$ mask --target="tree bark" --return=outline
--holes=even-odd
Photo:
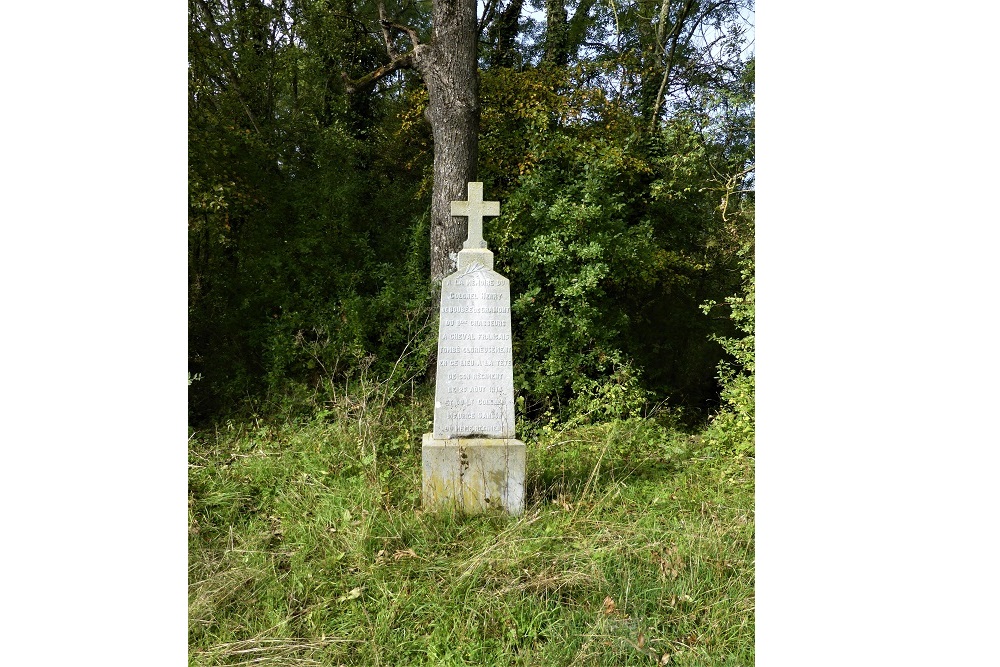
[[[466,183],[476,180],[479,123],[480,110],[478,96],[476,0],[435,0],[433,7],[433,38],[430,44],[418,45],[415,50],[414,64],[428,87],[428,105],[426,116],[431,125],[434,145],[430,246],[431,280],[436,283],[455,270],[455,257],[467,235],[467,221],[463,218],[451,218],[450,201],[466,199]]]
[[[518,23],[523,7],[524,0],[512,0],[507,6],[493,21],[489,29],[490,38],[493,42],[493,50],[490,56],[490,67],[514,67],[516,52],[515,48],[518,31]]]
[[[546,27],[544,41],[543,61],[552,63],[559,67],[567,67],[569,56],[569,46],[567,42],[568,22],[568,14],[564,4],[565,0],[545,0],[546,16]]]
[[[467,221],[450,215],[450,201],[466,199],[466,183],[476,180],[479,121],[477,50],[478,33],[476,0],[434,0],[432,12],[433,30],[431,43],[421,43],[414,29],[388,21],[380,2],[380,21],[390,62],[375,71],[356,80],[342,74],[347,90],[352,93],[370,86],[388,74],[402,68],[417,69],[428,90],[428,105],[425,115],[431,126],[434,146],[430,244],[431,281],[436,284],[456,268],[456,256],[467,235]],[[389,28],[407,33],[413,46],[412,50],[401,54],[395,50]]]

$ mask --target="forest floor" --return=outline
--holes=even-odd
[[[707,452],[696,435],[645,418],[561,430],[544,428],[524,439],[527,445],[526,512],[517,518],[498,513],[474,516],[424,512],[420,506],[420,437],[430,427],[430,400],[413,398],[399,406],[346,405],[306,421],[268,424],[260,419],[220,424],[209,431],[193,431],[189,441],[189,665],[718,665],[750,667],[754,662],[754,465],[751,457]]]

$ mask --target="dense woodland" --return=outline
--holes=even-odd
[[[454,181],[482,180],[487,198],[501,201],[501,215],[483,226],[498,271],[511,279],[516,403],[523,424],[591,422],[668,412],[696,423],[725,410],[733,428],[753,429],[753,261],[754,69],[750,0],[485,0],[471,25],[479,71],[470,85],[478,104],[463,131],[473,158]],[[443,144],[433,113],[453,111],[435,93],[414,55],[424,45],[446,52],[457,42],[432,24],[472,4],[468,0],[400,1],[342,0],[189,0],[189,407],[193,425],[237,414],[314,414],[356,382],[381,382],[409,395],[431,385],[436,341],[434,298],[442,252],[431,240],[436,220],[431,198],[445,186],[434,161]]]
[[[190,665],[657,665],[746,667],[754,662],[754,198],[754,81],[749,0],[484,0],[376,2],[368,0],[189,0],[189,230],[188,644]],[[497,271],[510,278],[517,434],[527,448],[524,516],[432,512],[421,503],[421,434],[431,430],[440,282],[466,234],[466,220],[448,215],[448,200],[464,200],[467,180],[483,181],[487,200],[500,200],[502,214],[483,225]]]

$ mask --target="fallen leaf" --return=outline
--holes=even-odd
[[[671,657],[669,653],[664,653],[661,658],[659,662],[659,664],[664,665],[666,665],[670,663]]]
[[[361,587],[356,587],[350,591],[346,594],[338,598],[338,602],[343,602],[356,599],[361,596]]]
[[[610,596],[607,596],[603,603],[603,610],[606,615],[612,614],[615,610],[615,604],[613,600]]]
[[[644,647],[646,639],[641,629],[638,635],[637,645],[640,649]]]
[[[393,555],[393,559],[397,561],[403,558],[409,557],[410,558],[419,558],[412,548],[410,549],[396,551]]]

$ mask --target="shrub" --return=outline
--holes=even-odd
[[[712,336],[713,340],[719,342],[732,359],[719,362],[718,376],[722,389],[723,409],[714,417],[705,437],[707,442],[723,449],[753,453],[755,432],[755,341],[754,337],[755,303],[754,261],[752,245],[742,250],[741,271],[743,286],[740,294],[726,299],[730,309],[729,317],[739,331],[743,333],[743,337],[730,337]],[[709,300],[703,307],[706,313],[717,304]]]

